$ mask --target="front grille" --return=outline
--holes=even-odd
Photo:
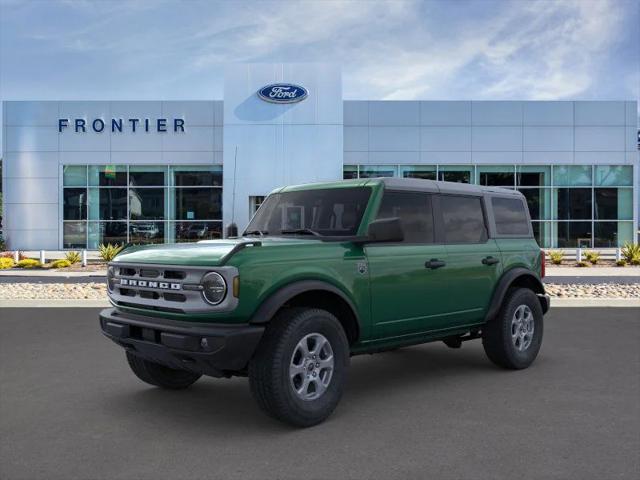
[[[231,290],[233,279],[237,274],[237,269],[231,266],[217,267],[182,267],[151,264],[138,265],[134,264],[118,264],[116,261],[113,265],[115,275],[110,281],[112,288],[108,293],[112,302],[120,306],[167,312],[198,313],[233,309],[237,305],[238,299],[234,297]],[[210,271],[216,271],[223,275],[228,286],[227,296],[222,303],[214,308],[204,300],[200,289],[196,288],[201,282],[203,276]]]

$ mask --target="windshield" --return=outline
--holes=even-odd
[[[270,195],[263,203],[254,216],[246,230],[244,235],[279,235],[283,234],[325,236],[352,236],[356,234],[371,193],[371,189],[367,187],[356,187],[352,188],[332,188],[286,192]]]

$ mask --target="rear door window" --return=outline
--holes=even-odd
[[[451,244],[462,244],[485,243],[488,237],[481,200],[480,197],[453,195],[442,195],[440,198],[440,204],[444,226],[445,238],[446,243]]]
[[[385,191],[378,213],[377,218],[380,219],[397,217],[400,218],[404,233],[404,243],[434,243],[434,224],[432,211],[431,196],[430,194],[416,192],[405,192]]]
[[[520,235],[527,236],[530,234],[529,227],[529,223],[523,201],[518,198],[509,198],[493,197],[491,201],[496,225],[496,233],[500,235]]]

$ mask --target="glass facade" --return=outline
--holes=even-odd
[[[222,231],[222,166],[98,165],[68,165],[63,167],[63,248],[96,248],[103,243],[133,244],[195,241],[205,239],[220,238]]]
[[[633,240],[633,169],[631,165],[504,165],[344,165],[344,178],[368,178],[378,176],[397,176],[407,178],[423,178],[517,189],[525,196],[530,212],[534,234],[539,244],[545,248],[614,248]]]

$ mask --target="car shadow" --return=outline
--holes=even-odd
[[[135,387],[112,393],[106,401],[107,408],[120,417],[146,423],[150,421],[167,423],[173,428],[200,429],[204,425],[211,425],[211,433],[235,436],[258,432],[271,433],[295,430],[263,414],[254,401],[246,378],[214,379],[204,377],[190,388],[182,391],[162,390],[136,381]],[[462,377],[472,376],[479,372],[503,372],[488,361],[480,348],[465,348],[454,350],[441,346],[421,345],[373,355],[356,356],[351,359],[348,381],[341,404],[336,413],[341,417],[356,409],[367,408],[368,403],[380,401],[376,398],[383,391],[387,400],[392,402],[395,395],[406,401],[406,396],[417,390],[424,391],[425,386]]]

